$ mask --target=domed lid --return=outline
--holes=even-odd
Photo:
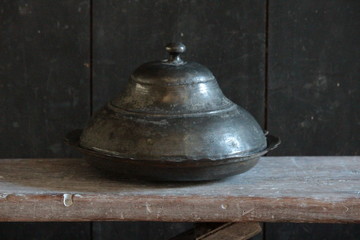
[[[198,63],[192,62],[187,62],[181,59],[181,54],[185,52],[186,48],[184,44],[180,43],[170,43],[166,46],[166,50],[169,54],[168,58],[164,60],[160,61],[154,61],[143,64],[136,69],[131,76],[131,79],[136,82],[144,84],[157,85],[168,85],[166,86],[189,84],[206,82],[214,79],[214,77],[210,70]]]
[[[109,105],[112,110],[123,113],[126,112],[149,114],[167,114],[165,115],[202,113],[224,109],[229,107],[234,104],[223,95],[214,76],[209,69],[199,63],[182,61],[180,54],[185,51],[186,47],[181,43],[171,43],[166,46],[166,49],[169,54],[168,58],[164,60],[150,62],[143,64],[139,67],[131,74],[129,83],[127,86],[126,91],[111,101]]]

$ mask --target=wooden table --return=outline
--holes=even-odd
[[[130,221],[136,220],[147,221],[206,222],[307,222],[349,223],[360,222],[360,157],[263,157],[255,168],[243,174],[217,182],[195,183],[153,183],[122,179],[109,178],[92,169],[83,159],[0,159],[0,221],[92,221],[103,220]]]

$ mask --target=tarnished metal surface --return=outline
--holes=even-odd
[[[256,164],[258,157],[266,152],[268,146],[264,132],[254,118],[245,110],[235,104],[225,97],[219,87],[213,74],[205,67],[197,63],[187,62],[180,58],[180,54],[185,51],[185,46],[181,44],[169,44],[166,48],[169,53],[169,59],[142,64],[132,75],[125,93],[110,102],[99,111],[85,128],[80,137],[79,146],[99,168],[115,170],[124,174],[131,172],[134,164],[141,168],[147,166],[148,174],[136,174],[141,176],[154,175],[154,179],[181,180],[206,180],[235,174],[247,170]],[[196,167],[195,175],[205,175],[202,177],[191,177],[191,168]],[[161,171],[159,163],[167,163],[166,168]],[[184,169],[190,170],[189,174],[183,174]],[[168,170],[170,175],[166,177]],[[226,167],[223,166],[226,161]]]
[[[199,181],[214,180],[242,173],[252,168],[258,161],[260,157],[278,146],[279,139],[270,135],[267,138],[267,148],[250,156],[234,157],[212,160],[208,159],[186,160],[179,162],[167,159],[160,160],[138,159],[122,158],[109,152],[101,152],[84,148],[79,145],[79,138],[81,134],[82,130],[76,130],[68,134],[66,139],[69,144],[77,147],[84,154],[87,161],[92,165],[97,168],[122,177],[132,177],[158,181]]]

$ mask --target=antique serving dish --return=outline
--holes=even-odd
[[[187,62],[181,59],[180,54],[185,51],[185,46],[180,43],[175,43],[165,46],[170,56],[165,60],[146,63],[137,68],[132,74],[125,92],[110,102],[94,115],[92,119],[82,131],[75,131],[68,134],[67,139],[68,143],[77,147],[84,155],[88,162],[97,168],[115,173],[122,176],[156,180],[179,181],[190,181],[213,180],[245,172],[255,165],[260,157],[276,147],[281,141],[277,138],[266,134],[252,116],[245,110],[235,104],[225,97],[220,89],[214,76],[206,67],[194,62]]]

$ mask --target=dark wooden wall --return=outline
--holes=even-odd
[[[0,120],[0,158],[78,156],[75,152],[62,144],[62,138],[68,130],[82,127],[92,113],[123,89],[132,70],[141,63],[166,57],[163,45],[170,41],[183,41],[188,49],[184,58],[202,63],[212,70],[225,94],[233,101],[249,110],[263,126],[283,139],[283,144],[273,155],[358,155],[360,150],[360,31],[360,2],[356,0],[321,0],[317,1],[275,0],[226,0],[220,1],[198,0],[139,0],[69,0],[57,1],[35,0],[1,0],[0,5],[0,103],[2,116]],[[0,239],[92,239],[96,240],[125,239],[165,239],[192,226],[184,223],[144,223],[97,222],[93,223],[0,223]],[[360,229],[357,225],[303,224],[265,224],[265,234],[257,239],[359,239]]]
[[[300,1],[292,0],[269,0],[268,51],[267,128],[281,137],[283,141],[282,146],[273,154],[278,155],[360,155],[360,60],[360,1],[354,0],[345,1],[335,0]],[[267,224],[266,239],[360,239],[360,225],[298,224]]]
[[[61,142],[65,133],[75,127],[81,127],[90,115],[90,84],[88,67],[90,51],[89,38],[90,34],[89,27],[89,2],[77,0],[50,1],[46,0],[0,0],[0,115],[0,158],[55,157],[76,156],[74,152]],[[0,223],[0,240],[25,239],[90,239],[90,223]]]

